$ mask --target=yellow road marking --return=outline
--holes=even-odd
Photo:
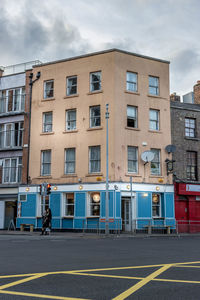
[[[153,279],[168,269],[173,265],[170,264],[166,264],[166,265],[162,267],[156,271],[151,274],[140,281],[124,292],[117,296],[118,297],[113,298],[113,300],[121,300],[125,299],[132,294],[145,285]]]
[[[77,273],[71,273],[74,275],[88,276],[99,277],[112,278],[127,279],[140,280],[144,278],[145,277],[134,277],[126,276],[110,275],[99,274],[85,273],[79,273],[75,272]]]
[[[45,273],[41,274],[40,274],[32,276],[27,278],[12,282],[13,283],[10,283],[3,285],[0,286],[0,290],[1,290],[12,287],[13,286],[21,284],[25,282],[31,281],[47,275],[47,273],[43,274]]]
[[[185,268],[200,268],[200,266],[196,266],[184,265],[174,265],[174,267]]]
[[[21,292],[5,291],[0,291],[1,294],[5,294],[16,295],[32,297],[39,298],[51,299],[66,300],[88,300],[90,299],[79,298],[65,297],[57,296],[47,295],[39,294],[25,293]]]
[[[182,283],[191,283],[200,284],[200,281],[194,281],[184,280],[180,280],[166,279],[160,278],[156,278],[152,280],[155,281],[160,281],[167,282]]]

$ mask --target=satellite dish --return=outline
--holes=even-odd
[[[146,151],[141,154],[141,159],[146,163],[151,162],[154,158],[154,153],[151,151]]]
[[[174,145],[167,145],[165,148],[165,150],[169,153],[174,153],[176,150],[176,146]]]

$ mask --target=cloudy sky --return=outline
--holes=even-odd
[[[183,94],[192,90],[193,86],[200,77],[200,0],[194,0],[41,0],[0,0],[0,65],[5,66],[37,59],[43,62],[60,59],[95,51],[99,51],[111,48],[117,48],[170,61],[171,79],[171,92]]]

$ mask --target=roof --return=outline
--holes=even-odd
[[[147,56],[122,50],[116,48],[105,50],[103,51],[95,52],[83,55],[73,57],[59,60],[48,62],[40,64],[38,64],[32,67],[39,67],[48,65],[53,64],[60,63],[64,62],[88,57],[93,56],[105,54],[113,52],[117,52],[133,56],[140,57],[142,58],[156,61],[168,64],[170,64],[170,62],[165,60],[160,59]]]
[[[186,103],[181,102],[171,101],[170,105],[172,109],[173,108],[176,109],[185,110],[200,111],[200,104]]]

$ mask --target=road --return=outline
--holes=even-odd
[[[171,299],[200,299],[200,236],[174,237],[176,236],[132,237],[127,236],[106,238],[93,235],[84,235],[86,236],[54,233],[50,236],[40,236],[38,232],[31,235],[0,235],[0,299],[6,300],[57,299],[95,299],[108,300],[113,299],[117,300],[128,299]]]

